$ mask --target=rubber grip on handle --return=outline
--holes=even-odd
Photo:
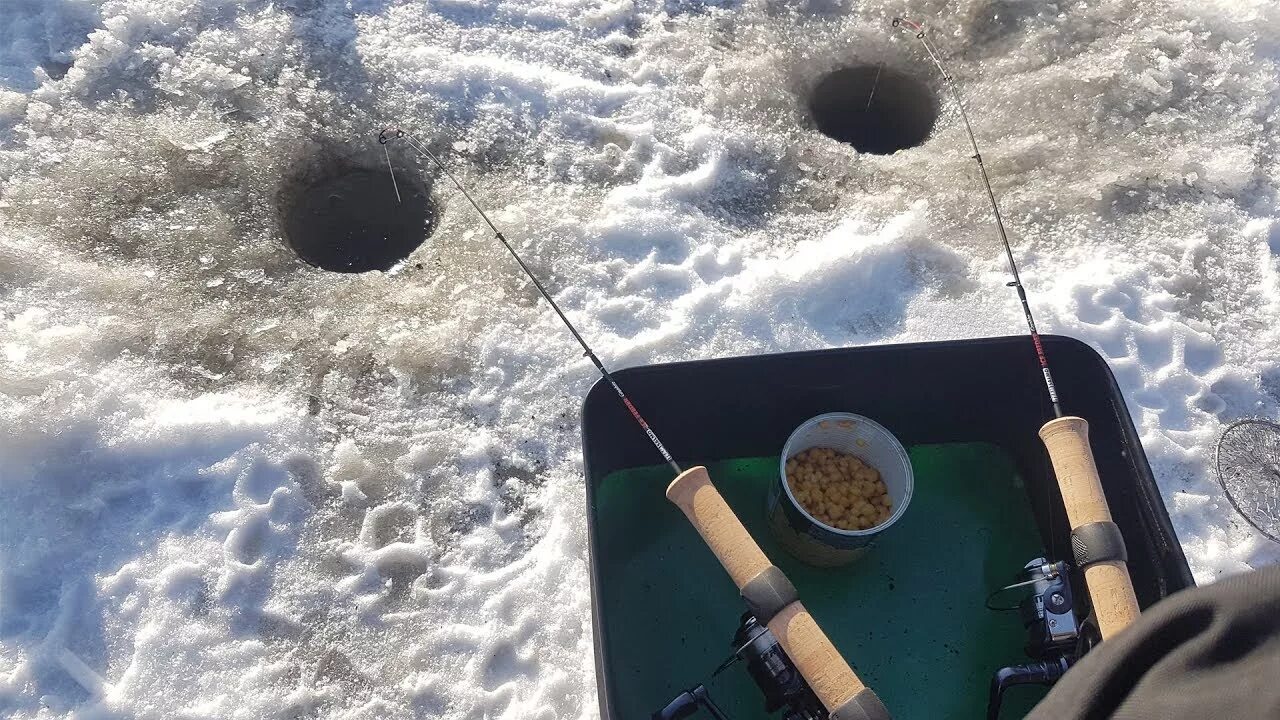
[[[666,496],[681,509],[740,589],[754,577],[772,565],[713,485],[704,466],[696,466],[682,473],[668,487]],[[777,614],[767,625],[825,707],[833,712],[866,687],[799,601],[793,602]]]
[[[1088,439],[1088,423],[1083,418],[1068,416],[1053,420],[1043,426],[1039,433],[1048,451],[1058,482],[1069,522],[1073,530],[1089,523],[1112,521]],[[1140,612],[1126,563],[1116,561],[1095,563],[1084,569],[1085,580],[1103,640],[1110,638],[1133,622]]]

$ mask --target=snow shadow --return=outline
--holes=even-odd
[[[31,465],[0,467],[0,483],[6,498],[0,510],[0,641],[26,655],[27,694],[0,698],[0,709],[30,708],[40,704],[69,708],[94,699],[101,691],[94,682],[111,681],[105,624],[139,622],[138,612],[207,615],[211,604],[222,603],[232,633],[256,633],[261,606],[271,586],[273,561],[292,554],[293,539],[285,528],[304,514],[305,504],[289,498],[290,473],[262,451],[263,427],[194,424],[180,429],[152,428],[138,437],[113,437],[104,419],[54,431],[0,437],[0,456],[46,458]],[[224,545],[224,559],[194,549]]]
[[[27,92],[34,90],[46,79],[59,79],[65,75],[72,62],[72,52],[86,41],[88,35],[98,24],[97,10],[87,3],[58,0],[6,0],[0,11],[0,90]]]

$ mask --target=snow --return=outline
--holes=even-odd
[[[887,27],[902,4],[837,0],[426,0],[250,0],[21,0],[5,3],[0,48],[0,706],[6,717],[304,717],[591,718],[595,712],[578,409],[595,371],[454,191],[436,186],[444,214],[433,237],[393,272],[342,276],[303,266],[281,241],[278,198],[330,157],[378,165],[377,128],[397,122],[444,154],[611,366],[810,348],[1021,333],[1022,321],[954,110],[948,103],[926,144],[891,156],[865,156],[807,129],[803,98],[824,72],[849,63],[882,61],[942,88],[917,44]],[[1280,415],[1280,235],[1276,146],[1280,12],[1268,1],[913,2],[966,94],[1043,331],[1079,336],[1105,355],[1119,380],[1197,580],[1280,561],[1280,551],[1233,515],[1208,466],[1217,434],[1231,419]]]

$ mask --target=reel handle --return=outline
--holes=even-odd
[[[785,606],[767,622],[767,626],[834,720],[889,720],[890,716],[876,695],[861,681],[798,599]],[[712,483],[705,467],[697,466],[687,470],[674,479],[667,489],[666,496],[681,509],[740,589],[773,566]]]
[[[1073,531],[1093,523],[1113,523],[1088,439],[1088,422],[1081,417],[1067,416],[1047,422],[1038,432],[1049,454],[1059,485],[1067,516]],[[1084,577],[1103,641],[1114,636],[1134,621],[1140,613],[1126,561],[1115,560],[1092,563],[1084,568]]]

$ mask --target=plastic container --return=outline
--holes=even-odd
[[[861,556],[876,537],[896,523],[909,506],[914,487],[914,478],[910,460],[902,444],[885,428],[871,419],[853,413],[827,413],[809,419],[792,432],[783,448],[779,463],[779,480],[771,487],[767,501],[767,511],[771,530],[781,545],[798,559],[810,565],[832,567],[847,564]],[[828,448],[855,456],[879,471],[892,501],[893,512],[885,522],[866,530],[842,530],[822,523],[807,512],[795,497],[786,481],[785,465],[794,455],[813,447]]]

